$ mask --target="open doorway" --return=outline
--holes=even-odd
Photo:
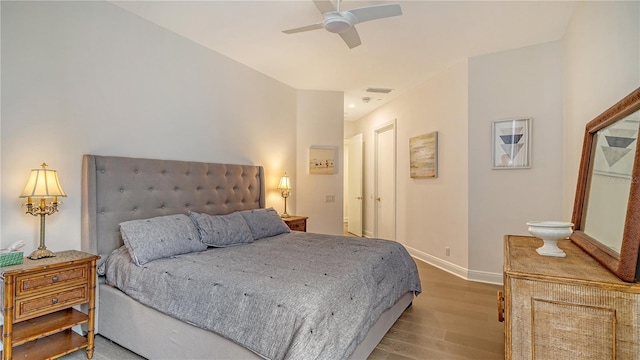
[[[345,171],[345,204],[345,235],[353,235],[361,237],[363,228],[363,134],[358,134],[345,140],[345,167],[348,171]]]

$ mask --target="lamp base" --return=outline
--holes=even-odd
[[[287,218],[291,216],[289,214],[285,212],[286,213],[281,214],[280,217],[283,218]]]
[[[46,249],[38,249],[34,251],[28,256],[30,259],[35,260],[48,257],[53,257],[57,256],[51,251],[45,248]]]

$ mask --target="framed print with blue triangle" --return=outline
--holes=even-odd
[[[492,149],[493,169],[522,169],[531,167],[531,118],[520,118],[514,119],[494,121],[492,124]]]

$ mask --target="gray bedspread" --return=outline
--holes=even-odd
[[[348,358],[381,314],[409,290],[420,294],[421,288],[416,265],[402,245],[392,241],[293,232],[259,240],[251,244],[225,248],[219,248],[152,261],[140,267],[132,263],[125,247],[115,250],[105,263],[107,281],[141,303],[184,321],[219,334],[268,359],[343,359]]]

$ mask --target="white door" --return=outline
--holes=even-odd
[[[347,231],[357,236],[362,236],[363,183],[363,135],[359,134],[347,139],[348,158],[347,163],[348,168],[347,173],[347,223]]]
[[[396,146],[395,123],[392,123],[375,130],[375,161],[374,168],[375,172],[374,185],[375,237],[384,239],[395,240],[396,232],[395,200],[396,152]]]

